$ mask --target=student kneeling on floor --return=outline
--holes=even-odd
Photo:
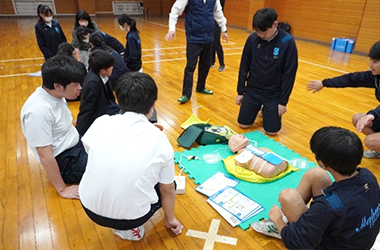
[[[80,199],[86,213],[94,222],[100,225],[116,229],[115,234],[123,239],[135,241],[142,239],[144,232],[144,223],[160,208],[164,208],[165,218],[165,225],[175,234],[181,234],[183,226],[174,216],[175,198],[174,175],[174,151],[166,135],[148,120],[153,112],[157,98],[157,87],[154,81],[149,75],[137,72],[124,74],[117,83],[115,91],[117,96],[122,114],[112,116],[104,115],[95,120],[82,139],[85,148],[88,153],[88,162],[86,171],[79,186]],[[103,135],[107,130],[107,136]]]

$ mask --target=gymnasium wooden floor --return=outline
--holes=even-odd
[[[41,78],[27,75],[38,71],[44,61],[36,43],[34,28],[37,17],[32,18],[0,18],[0,25],[0,169],[0,200],[0,249],[117,249],[154,250],[177,249],[193,250],[202,249],[285,249],[281,241],[257,234],[250,229],[244,231],[239,228],[233,228],[212,208],[206,202],[205,197],[195,191],[196,185],[187,178],[186,194],[177,196],[175,214],[185,227],[182,234],[176,237],[165,229],[162,210],[146,223],[146,236],[139,242],[124,241],[113,235],[112,230],[95,225],[85,214],[78,200],[68,200],[60,198],[41,167],[35,159],[27,145],[20,126],[20,110],[27,97],[41,84]],[[238,133],[243,133],[254,130],[263,131],[261,117],[251,129],[243,130],[237,126],[236,119],[239,107],[235,103],[237,78],[242,49],[249,32],[229,26],[229,42],[223,44],[225,54],[226,70],[222,72],[217,72],[217,67],[211,68],[207,82],[207,87],[216,93],[211,96],[194,93],[190,102],[183,105],[178,104],[177,100],[181,95],[183,72],[185,64],[185,34],[182,20],[178,25],[176,41],[165,42],[164,37],[167,32],[167,17],[146,19],[137,18],[137,26],[140,31],[143,49],[143,71],[154,78],[159,88],[159,97],[157,105],[158,119],[175,150],[182,151],[176,144],[176,139],[182,131],[180,126],[191,114],[195,114],[202,120],[210,119],[211,124],[228,126]],[[378,106],[373,89],[326,89],[314,94],[305,90],[309,79],[320,79],[336,76],[344,73],[368,69],[368,57],[331,51],[328,46],[297,40],[299,59],[299,67],[295,84],[288,106],[288,111],[283,118],[283,130],[272,138],[312,161],[315,161],[308,147],[309,140],[314,131],[321,127],[330,125],[343,127],[356,131],[351,124],[351,116],[358,112],[365,112]],[[221,220],[218,235],[237,238],[237,245],[230,245],[217,242],[213,245],[205,247],[205,240],[185,236],[188,229],[207,232],[213,219]],[[115,37],[125,44],[125,33],[119,29],[116,18],[112,17],[94,17],[101,30]],[[70,42],[74,17],[59,17],[58,20]],[[379,159],[370,160],[363,159],[361,166],[369,168],[379,178]],[[78,112],[79,103],[72,101],[69,105],[75,120]]]

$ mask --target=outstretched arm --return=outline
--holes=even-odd
[[[310,80],[306,87],[308,91],[313,91],[313,93],[317,92],[323,89],[324,86],[323,85],[322,81],[316,80]]]

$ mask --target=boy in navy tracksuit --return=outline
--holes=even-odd
[[[313,93],[319,91],[325,87],[343,88],[346,87],[360,87],[375,88],[375,96],[380,102],[380,41],[377,41],[371,48],[369,53],[370,61],[369,65],[371,69],[367,71],[357,72],[347,74],[329,79],[324,79],[323,81],[311,80],[307,86],[307,89],[313,91]],[[366,113],[358,113],[353,116],[352,121],[357,130],[367,135],[364,141],[365,145],[371,150],[364,151],[363,157],[368,158],[376,158],[380,157],[380,105],[377,108]]]
[[[237,89],[238,94],[236,100],[236,104],[241,105],[238,120],[239,126],[243,128],[248,128],[253,124],[260,109],[262,109],[264,130],[267,134],[274,135],[281,129],[281,117],[287,111],[286,107],[294,84],[298,63],[297,49],[293,37],[282,29],[278,29],[277,12],[271,8],[264,8],[257,11],[253,18],[253,29],[257,31],[249,36],[244,47],[240,65]]]
[[[63,32],[61,27],[57,21],[52,20],[53,16],[52,10],[46,5],[38,5],[37,11],[39,16],[39,20],[35,25],[35,32],[38,45],[46,60],[47,59],[53,57],[58,52],[58,47],[61,43],[66,42],[66,38]]]
[[[380,198],[380,192],[376,177],[368,169],[356,167],[361,163],[363,147],[359,138],[351,131],[336,127],[324,127],[315,132],[310,141],[310,147],[320,167],[313,167],[305,173],[296,189],[286,189],[281,192],[278,199],[281,206],[281,210],[277,205],[273,206],[269,213],[270,220],[252,223],[251,227],[256,231],[267,235],[282,239],[285,246],[290,249],[341,249],[362,250],[371,249],[379,232]],[[333,183],[327,171],[333,176]],[[305,205],[311,201],[310,208]]]

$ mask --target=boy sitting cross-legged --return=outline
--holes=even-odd
[[[255,231],[282,239],[286,247],[290,249],[355,249],[359,250],[370,249],[374,243],[379,232],[380,192],[376,177],[367,169],[358,167],[361,161],[363,153],[363,147],[359,138],[351,131],[336,127],[325,127],[316,131],[310,141],[310,147],[318,163],[321,168],[312,168],[305,173],[296,189],[286,189],[280,192],[279,199],[281,209],[275,204],[269,212],[270,220],[252,223],[251,226]],[[335,181],[331,181],[327,171],[331,174]],[[306,206],[312,198],[310,209]]]

